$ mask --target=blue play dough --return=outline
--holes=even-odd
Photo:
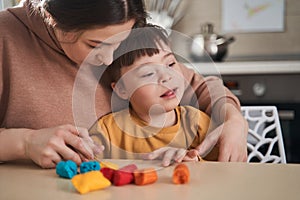
[[[80,166],[80,173],[85,173],[91,171],[96,171],[100,170],[100,166],[99,162],[95,161],[89,161],[87,162],[82,162]]]
[[[56,166],[56,173],[61,177],[70,179],[77,174],[77,164],[73,161],[69,160],[67,161],[60,161]]]

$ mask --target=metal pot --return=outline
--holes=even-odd
[[[194,61],[208,61],[211,59],[218,62],[222,61],[226,55],[228,50],[228,45],[234,41],[235,39],[233,36],[227,38],[227,37],[215,34],[213,28],[213,24],[209,23],[207,23],[201,26],[201,33],[199,34],[194,35],[190,47],[190,52],[191,56]]]

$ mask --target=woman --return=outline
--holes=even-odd
[[[79,127],[81,119],[74,115],[74,84],[79,67],[84,63],[95,66],[108,65],[113,61],[113,53],[127,36],[130,29],[142,26],[145,22],[146,14],[141,0],[43,0],[26,0],[18,7],[9,9],[0,13],[0,103],[0,161],[5,161],[19,159],[30,159],[44,168],[53,168],[60,160],[73,160],[78,164],[85,160],[92,159],[96,153],[101,152],[101,147],[95,146],[88,135],[87,126]],[[216,119],[225,120],[218,128],[222,130],[211,134],[199,150],[205,154],[212,144],[219,142],[220,148],[220,155],[219,160],[228,161],[240,161],[246,158],[245,140],[246,134],[246,125],[239,111],[239,102],[228,90],[226,95],[213,105],[209,104],[208,92],[203,80],[190,71],[186,70],[193,85],[199,92],[200,105],[204,105],[205,111],[210,114],[212,106],[217,107],[222,111],[227,110],[227,112],[217,112]],[[99,117],[111,111],[110,102],[110,93],[98,84],[95,95],[96,102],[94,107]],[[93,49],[93,56],[84,62]],[[121,32],[126,33],[110,39],[115,35]]]

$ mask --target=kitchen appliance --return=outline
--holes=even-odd
[[[170,29],[184,17],[186,6],[186,1],[180,0],[144,0],[146,9],[149,14],[149,18],[147,20],[148,23],[152,23],[153,24],[158,25],[166,29]],[[170,32],[170,30],[166,31]]]
[[[278,109],[280,121],[282,129],[284,143],[287,161],[289,163],[300,163],[300,93],[298,88],[300,84],[300,73],[291,73],[259,74],[226,74],[222,76],[224,83],[232,92],[238,96],[243,106],[252,105],[275,105]],[[286,66],[282,66],[283,69]]]
[[[224,36],[216,34],[214,31],[214,27],[212,23],[206,23],[201,26],[201,32],[197,34],[195,34],[192,38],[192,42],[190,45],[190,50],[191,58],[195,61],[210,61],[211,59],[218,62],[223,61],[223,60],[227,54],[229,44],[233,42],[235,39],[233,36],[229,37]]]

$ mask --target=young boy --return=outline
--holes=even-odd
[[[153,159],[158,158],[163,158],[163,165],[168,166],[172,160],[179,162],[183,160],[193,160],[198,159],[196,147],[202,142],[209,128],[210,122],[210,118],[203,112],[191,106],[180,106],[179,103],[183,96],[184,90],[186,86],[186,82],[182,74],[178,63],[170,48],[168,38],[166,32],[159,27],[149,24],[146,28],[134,30],[126,41],[119,47],[120,51],[127,52],[116,59],[107,69],[106,74],[101,77],[112,77],[111,86],[118,97],[128,102],[128,109],[123,110],[109,114],[103,117],[89,130],[95,142],[106,146],[102,156],[106,158],[138,159],[143,158]],[[217,160],[217,154],[214,152],[209,159]],[[112,98],[112,106],[116,102]]]

